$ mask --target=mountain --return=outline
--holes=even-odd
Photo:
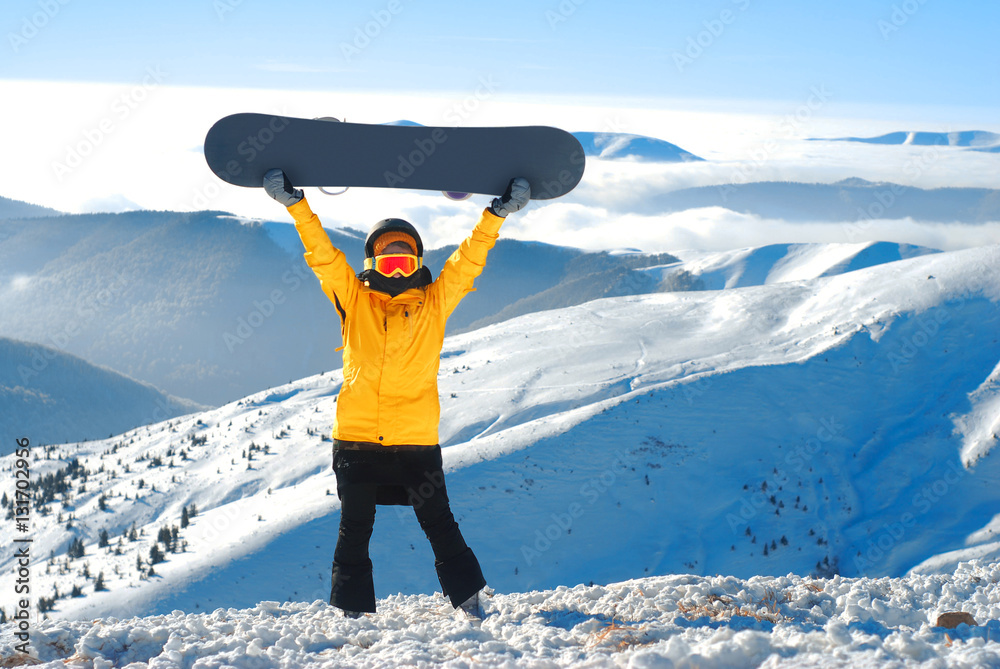
[[[522,241],[500,239],[490,254],[490,259],[476,285],[476,299],[463,301],[449,319],[449,334],[472,330],[528,313],[581,304],[598,298],[655,292],[660,288],[642,269],[678,261],[670,254],[587,252],[576,249]],[[438,268],[456,247],[448,247],[426,254],[430,265]]]
[[[0,220],[5,219],[21,219],[56,216],[62,212],[49,208],[0,196]]]
[[[0,223],[0,306],[0,335],[54,347],[198,403],[218,405],[271,386],[339,367],[340,323],[302,258],[301,245],[293,225],[241,220],[219,212],[130,212],[119,214],[72,215]],[[561,308],[600,298],[693,288],[649,268],[682,269],[677,258],[666,254],[586,252],[578,249],[501,238],[477,284],[475,299],[464,300],[449,319],[448,334],[466,331],[534,311]],[[362,266],[364,232],[337,228],[327,232],[356,268]],[[456,246],[428,250],[424,262],[436,273]],[[905,257],[891,252],[880,260]],[[846,263],[842,270],[867,265]]]
[[[300,370],[316,371],[334,366],[335,353],[321,343],[340,330],[335,312],[321,307],[326,300],[314,287],[315,280],[299,254],[291,255],[272,239],[267,228],[217,212],[182,213],[141,211],[118,214],[92,214],[0,222],[0,235],[7,237],[0,247],[0,335],[50,345],[182,397],[206,404],[215,404],[291,378]],[[346,246],[357,241],[342,234],[334,237]]]
[[[500,592],[523,592],[673,574],[713,575],[742,579],[798,574],[815,578],[901,576],[916,567],[948,570],[960,550],[989,562],[1000,559],[994,495],[1000,484],[1000,246],[915,257],[833,276],[724,290],[615,297],[523,316],[446,339],[441,369],[442,441],[451,501],[464,535],[480,556],[491,585]],[[341,378],[335,371],[268,390],[213,410],[134,430],[111,439],[35,451],[29,462],[41,485],[31,527],[34,553],[54,556],[51,572],[33,571],[33,588],[41,598],[79,586],[82,597],[56,599],[52,616],[73,619],[253,608],[259,601],[323,602],[329,595],[329,570],[339,516],[328,434]],[[380,512],[371,546],[379,598],[436,591],[431,552],[411,511],[394,506]],[[150,575],[146,561],[158,534],[179,530],[163,544],[177,547]],[[12,569],[14,548],[0,545],[0,569]],[[102,572],[107,591],[95,592],[92,580]],[[192,507],[198,512],[188,528],[179,528]],[[83,547],[83,558],[67,556],[70,545]],[[111,543],[99,548],[102,530]],[[819,587],[839,587],[837,578]]]
[[[925,189],[884,182],[873,182],[855,178],[831,184],[784,182],[757,182],[688,188],[645,194],[636,199],[641,213],[662,214],[706,207],[719,207],[767,218],[806,222],[829,221],[851,223],[873,219],[897,219],[910,218],[920,221],[973,224],[1000,220],[1000,190],[977,188],[947,188]]]
[[[201,405],[167,395],[150,386],[135,381],[109,369],[98,367],[56,349],[0,337],[0,455],[14,452],[16,439],[25,438],[36,444],[53,444],[105,438],[148,423],[157,422],[206,409]]]
[[[218,405],[266,387],[339,367],[340,322],[303,259],[301,245],[293,225],[244,221],[220,212],[130,212],[119,214],[71,215],[0,223],[0,335],[50,345],[200,403]],[[622,294],[621,280],[637,265],[669,262],[667,255],[627,260],[548,245],[502,240],[493,252],[487,270],[477,283],[478,299],[464,301],[449,319],[449,332],[461,330],[533,295],[555,290],[547,303],[560,307],[605,294]],[[363,266],[365,233],[347,229],[327,231],[335,245],[345,251],[354,268]],[[455,246],[426,252],[426,264],[436,273]],[[593,276],[581,275],[580,267],[595,269]],[[507,313],[523,313],[524,304]]]
[[[995,147],[1000,144],[1000,134],[984,131],[934,132],[920,131],[898,131],[871,138],[848,137],[824,139],[820,138],[809,138],[813,141],[831,141],[889,145],[944,146],[970,147],[974,148]]]
[[[609,160],[632,160],[642,162],[682,162],[703,161],[703,159],[672,144],[663,140],[633,134],[605,132],[576,132],[572,134],[581,142],[586,156]]]

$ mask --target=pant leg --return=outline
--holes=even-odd
[[[369,555],[369,543],[373,530],[375,515],[376,485],[372,483],[357,483],[347,481],[338,468],[338,494],[341,500],[341,515],[338,539],[333,562],[330,604],[344,610],[364,612],[376,612],[371,559]]]
[[[407,458],[409,462],[406,490],[418,520],[430,543],[435,556],[435,567],[444,592],[456,607],[484,587],[486,582],[476,557],[465,541],[451,511],[443,474],[440,446],[426,451],[420,451]]]

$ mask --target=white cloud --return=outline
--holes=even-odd
[[[654,194],[681,188],[766,180],[829,182],[851,177],[925,187],[954,186],[996,187],[995,175],[1000,172],[1000,154],[969,151],[956,147],[881,146],[841,142],[805,141],[810,137],[872,136],[900,129],[949,130],[964,129],[931,124],[921,128],[912,120],[836,118],[816,113],[798,124],[786,122],[793,109],[754,114],[732,113],[663,101],[621,104],[564,100],[516,100],[499,89],[461,119],[464,125],[550,124],[572,131],[621,132],[659,137],[709,160],[703,163],[657,164],[591,160],[583,182],[573,193],[552,203],[536,203],[505,225],[504,234],[540,240],[597,248],[631,246],[654,250],[699,246],[716,249],[783,241],[845,241],[844,225],[825,223],[811,225],[764,220],[712,208],[662,216],[643,206]],[[216,209],[246,217],[290,221],[286,212],[259,189],[235,187],[221,182],[208,169],[201,153],[190,149],[201,145],[209,126],[226,114],[250,111],[305,117],[333,115],[357,122],[383,123],[403,116],[428,125],[443,124],[461,94],[434,95],[187,88],[162,85],[124,112],[118,101],[135,88],[129,85],[4,81],[5,99],[15,101],[0,108],[0,124],[20,129],[7,138],[0,179],[7,191],[0,193],[69,212],[142,208],[179,210]],[[462,240],[490,199],[489,195],[454,204],[437,194],[355,188],[334,199],[309,188],[309,199],[328,227],[348,226],[365,230],[374,222],[391,215],[406,218],[425,231],[427,248]],[[946,227],[903,221],[870,223],[865,235],[944,248],[991,242],[997,238],[992,226]],[[67,151],[89,141],[88,153],[70,172],[59,173],[53,165],[66,160]],[[295,64],[264,63],[266,67],[295,69]],[[1000,132],[1000,125],[980,126],[974,129]],[[110,117],[110,131],[94,135]],[[74,99],[72,113],[66,113],[65,99]],[[481,84],[470,80],[470,95]],[[106,194],[110,184],[118,195]]]
[[[31,276],[22,274],[18,274],[13,277],[10,282],[10,288],[15,291],[22,291],[29,287],[33,280]]]
[[[690,250],[718,251],[761,246],[776,243],[850,243],[874,241],[886,241],[912,244],[943,250],[954,250],[1000,243],[1000,222],[974,225],[918,222],[910,219],[831,222],[792,222],[738,213],[718,207],[694,209],[672,214],[647,216],[632,214],[617,215],[600,208],[555,204],[529,212],[504,224],[503,235],[592,250],[635,249],[651,253]]]

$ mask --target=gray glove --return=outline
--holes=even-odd
[[[509,214],[520,210],[530,201],[530,183],[525,179],[520,177],[511,180],[503,196],[494,199],[490,205],[489,209],[493,214],[501,217],[505,217]]]
[[[281,169],[275,168],[265,173],[263,180],[263,187],[267,194],[281,204],[288,207],[298,202],[303,199],[304,195],[303,191],[294,187]]]

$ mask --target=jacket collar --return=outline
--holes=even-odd
[[[433,276],[425,265],[419,269],[416,273],[406,278],[388,278],[373,269],[364,270],[357,275],[364,285],[374,291],[384,293],[390,297],[394,297],[412,289],[425,287],[433,283]]]
[[[378,300],[387,304],[391,302],[395,304],[417,304],[423,302],[426,296],[426,292],[424,288],[412,288],[393,296],[385,292],[377,290],[366,284],[362,288],[363,292]]]

